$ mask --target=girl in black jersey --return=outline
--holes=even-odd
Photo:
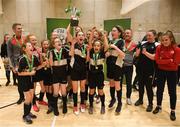
[[[122,66],[123,62],[122,62],[125,55],[122,50],[123,50],[124,44],[123,40],[119,37],[122,36],[122,32],[123,32],[119,26],[114,26],[116,27],[113,27],[111,32],[112,34],[113,41],[112,42],[109,46],[110,47],[108,52],[106,52],[107,59],[106,64],[107,62],[107,76],[110,80],[110,90],[111,100],[109,106],[109,108],[112,108],[115,103],[116,99],[115,98],[115,89],[117,93],[118,104],[116,109],[115,112],[118,113],[121,111],[122,103],[121,101],[122,95],[120,83],[120,78],[122,74]]]
[[[91,46],[92,44],[92,43],[99,40],[99,41],[103,41],[104,38],[103,37],[101,32],[96,29],[96,27],[93,27],[91,31],[90,36],[88,42],[88,44],[89,42]],[[96,99],[96,103],[98,104],[100,102],[100,98],[96,91],[96,88],[95,91],[94,95]],[[89,66],[88,64],[87,66]],[[87,77],[88,77],[88,76],[87,75]]]
[[[86,46],[84,43],[84,41],[85,37],[83,32],[78,32],[76,35],[76,39],[72,40],[70,40],[71,44],[73,48],[71,50],[71,60],[70,65],[72,69],[71,70],[71,75],[73,90],[73,94],[74,108],[74,112],[77,116],[79,113],[77,102],[78,85],[78,81],[80,81],[80,91],[81,101],[80,108],[81,112],[85,112],[85,102],[84,104],[85,98],[85,93],[86,75],[86,61],[87,57]],[[70,36],[69,33],[68,36]]]
[[[32,119],[37,117],[31,113],[31,104],[33,99],[34,91],[34,86],[33,77],[35,74],[36,73],[35,68],[38,69],[37,67],[39,66],[39,67],[45,66],[45,63],[44,63],[40,66],[38,65],[40,64],[36,56],[33,55],[32,47],[31,43],[27,42],[28,43],[23,44],[22,48],[24,53],[22,57],[20,58],[19,63],[18,73],[19,77],[19,83],[21,86],[23,90],[25,97],[24,105],[24,109],[23,120],[28,124],[32,124]]]
[[[152,87],[153,81],[155,74],[156,67],[154,66],[156,65],[154,60],[155,50],[156,52],[156,47],[158,44],[155,40],[156,34],[154,30],[149,30],[146,35],[147,39],[147,41],[145,41],[141,42],[141,46],[140,47],[136,49],[136,56],[140,58],[139,59],[137,65],[139,69],[139,99],[136,101],[135,106],[138,106],[143,104],[144,88],[145,86],[146,88],[146,89],[148,100],[148,105],[146,109],[147,112],[151,112],[153,108],[153,92]]]
[[[40,69],[36,70],[36,73],[33,79],[34,81],[34,86],[35,84],[34,88],[36,91],[36,86],[38,81],[39,83],[41,88],[40,95],[38,101],[39,104],[43,105],[47,105],[48,104],[44,101],[43,100],[44,95],[45,91],[45,89],[42,79],[43,81],[43,68],[38,68]],[[35,55],[38,59],[40,62],[41,48],[40,49],[37,45],[37,39],[35,35],[31,34],[30,34],[26,37],[26,41],[31,43],[31,44],[33,48],[33,55]],[[39,107],[38,107],[36,102],[37,100],[37,98],[35,94],[34,93],[33,103],[32,101],[33,105],[33,109],[36,113],[37,112],[39,111]]]
[[[42,52],[40,56],[40,59],[41,63],[46,62],[47,62],[47,67],[46,65],[43,69],[43,83],[45,87],[46,95],[48,102],[48,109],[47,114],[51,113],[53,111],[52,104],[52,97],[53,93],[52,88],[52,70],[49,63],[50,52],[49,49],[49,42],[48,40],[44,40],[41,42]]]
[[[54,112],[54,115],[58,116],[59,114],[58,108],[57,106],[59,90],[61,89],[62,98],[63,102],[63,111],[62,109],[63,114],[66,114],[67,112],[67,97],[66,93],[67,77],[67,66],[68,68],[67,60],[68,56],[69,58],[69,53],[66,49],[62,47],[62,44],[59,38],[57,38],[53,40],[54,48],[50,53],[50,64],[52,67],[52,72],[53,92],[53,99],[52,104]]]
[[[101,102],[101,114],[104,114],[105,112],[105,96],[103,91],[104,83],[104,78],[103,67],[105,56],[105,52],[107,51],[108,47],[108,41],[105,34],[104,39],[104,47],[102,47],[102,42],[98,40],[94,41],[93,44],[90,41],[89,43],[90,51],[86,54],[88,54],[89,66],[88,77],[88,81],[90,89],[89,94],[89,101],[90,105],[89,110],[89,114],[93,114],[93,106],[94,94],[97,86],[98,90],[98,94],[100,98]],[[93,45],[93,48],[91,49],[92,46],[90,45]]]

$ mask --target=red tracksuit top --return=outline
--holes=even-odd
[[[173,45],[166,47],[162,45],[159,45],[156,50],[155,58],[157,65],[158,63],[158,67],[160,70],[171,71],[177,71],[178,69],[178,65],[180,62],[180,48],[179,48],[175,46],[171,46]]]

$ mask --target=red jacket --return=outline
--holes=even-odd
[[[162,45],[159,45],[156,50],[155,58],[157,65],[158,63],[158,68],[162,70],[171,71],[177,71],[178,69],[178,65],[180,62],[180,48],[179,48],[175,46],[170,46],[166,47]]]

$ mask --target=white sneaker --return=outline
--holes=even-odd
[[[100,97],[97,97],[96,102],[96,104],[100,103]]]
[[[126,101],[128,105],[132,105],[132,103],[130,97],[129,99],[128,97]]]
[[[82,104],[80,106],[80,110],[83,114],[85,111],[85,106],[86,105]]]
[[[79,111],[77,107],[75,107],[74,106],[73,111],[75,115],[79,115]]]

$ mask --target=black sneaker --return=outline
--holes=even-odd
[[[28,116],[32,118],[32,119],[36,119],[38,117],[30,112]]]
[[[55,116],[59,116],[59,112],[57,108],[54,108],[54,114]]]
[[[114,105],[116,101],[116,99],[111,99],[110,104],[107,106],[110,108],[112,108]]]
[[[52,107],[48,107],[48,109],[46,113],[47,114],[51,114],[49,113],[53,112],[53,108]]]
[[[66,114],[67,112],[67,105],[62,107],[64,108],[62,110],[63,114]]]
[[[151,112],[153,109],[153,105],[148,105],[146,109],[146,112]]]
[[[94,107],[90,106],[88,112],[90,113],[88,114],[93,114],[93,108]]]
[[[170,115],[170,119],[173,121],[177,120],[176,119],[175,111],[171,111]]]
[[[11,81],[7,81],[5,85],[5,86],[9,86],[10,82]]]
[[[158,106],[154,109],[153,114],[156,114],[162,111],[162,108]]]
[[[123,103],[118,103],[118,104],[115,111],[116,113],[120,113],[121,112],[122,104]]]
[[[15,81],[13,84],[14,86],[18,86],[18,85]]]
[[[27,115],[28,116],[23,117],[24,122],[27,124],[32,124],[33,122],[31,119],[31,117]]]
[[[135,106],[138,106],[143,105],[143,101],[139,100],[138,99],[135,103]]]
[[[105,114],[105,106],[101,106],[101,111],[100,112],[101,114]]]
[[[25,99],[20,98],[16,103],[19,105],[20,104],[25,101],[23,100]]]

